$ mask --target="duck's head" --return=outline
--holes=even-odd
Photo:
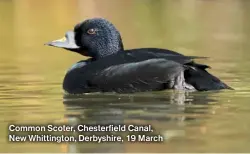
[[[73,31],[70,31],[66,32],[65,37],[61,39],[53,41],[46,43],[46,45],[62,48],[79,53],[83,55],[92,57],[97,59],[100,58],[104,57],[108,55],[114,54],[118,52],[123,50],[123,46],[121,37],[119,32],[112,23],[102,18],[92,18],[94,19],[89,19],[84,21],[80,23],[75,26]]]

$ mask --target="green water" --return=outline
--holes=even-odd
[[[147,152],[250,152],[250,96],[250,70],[249,66],[250,34],[250,2],[245,0],[222,0],[218,1],[192,0],[111,0],[107,1],[101,0],[45,0],[41,1],[27,0],[0,0],[0,152]],[[63,92],[61,87],[63,78],[67,69],[76,62],[86,58],[76,54],[59,49],[43,46],[46,42],[59,38],[77,23],[88,18],[101,16],[106,18],[114,23],[120,31],[123,38],[125,48],[154,47],[173,49],[186,55],[206,56],[211,59],[198,61],[212,66],[210,71],[235,89],[235,91],[198,92],[185,94],[181,92],[167,91],[156,93],[146,93],[130,95],[96,94],[83,96],[79,98],[71,97],[63,97]],[[11,143],[7,141],[8,125],[13,123],[26,124],[48,124],[67,123],[65,124],[96,123],[107,124],[112,122],[122,124],[152,124],[156,132],[164,136],[165,143],[110,143],[106,144],[68,143],[57,144],[53,143]]]

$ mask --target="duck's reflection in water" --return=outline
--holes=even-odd
[[[66,110],[65,118],[67,119],[68,124],[72,125],[87,124],[95,124],[106,125],[110,124],[119,125],[126,125],[133,124],[140,125],[151,124],[154,130],[154,134],[160,134],[164,137],[164,141],[167,141],[175,137],[185,137],[185,132],[186,122],[195,121],[201,125],[205,125],[204,118],[210,118],[206,116],[212,109],[210,103],[216,102],[208,97],[212,94],[210,93],[190,93],[171,91],[170,92],[154,93],[145,93],[133,95],[103,94],[91,94],[78,96],[68,95],[64,95],[64,103]],[[68,147],[68,152],[91,152],[122,153],[127,151],[128,146],[124,147],[128,142],[124,141],[123,143],[116,142],[110,143],[101,143],[103,144],[93,143],[79,142],[76,144],[70,144]],[[117,132],[122,135],[122,133],[125,137],[124,132]],[[144,132],[138,132],[140,134],[147,134]],[[108,133],[107,132],[103,132],[102,136]],[[168,142],[163,142],[162,146]],[[96,134],[96,131],[91,133]]]

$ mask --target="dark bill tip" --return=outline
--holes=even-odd
[[[52,43],[50,42],[45,43],[44,45],[48,46],[52,46]]]

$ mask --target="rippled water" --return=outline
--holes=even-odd
[[[250,152],[250,119],[250,100],[249,96],[250,92],[249,43],[249,19],[250,2],[242,0],[237,1],[231,0],[212,1],[196,0],[181,0],[147,1],[137,0],[133,1],[121,0],[104,1],[100,0],[46,0],[42,1],[26,0],[14,0],[10,1],[0,0],[0,118],[0,152]],[[168,91],[149,93],[143,93],[131,95],[104,94],[95,94],[80,96],[64,96],[61,86],[66,70],[77,61],[87,58],[63,50],[42,46],[45,42],[62,37],[64,33],[81,20],[97,16],[102,16],[112,21],[121,32],[123,39],[126,48],[148,47],[158,47],[176,50],[186,55],[206,56],[212,58],[198,62],[209,64],[213,68],[209,71],[236,89],[232,91],[222,91],[186,93],[174,91]],[[112,143],[105,144],[73,143],[11,143],[7,141],[8,125],[13,123],[24,124],[71,124],[92,123],[107,124],[111,123],[124,124],[151,124],[156,132],[164,136],[165,143]]]

